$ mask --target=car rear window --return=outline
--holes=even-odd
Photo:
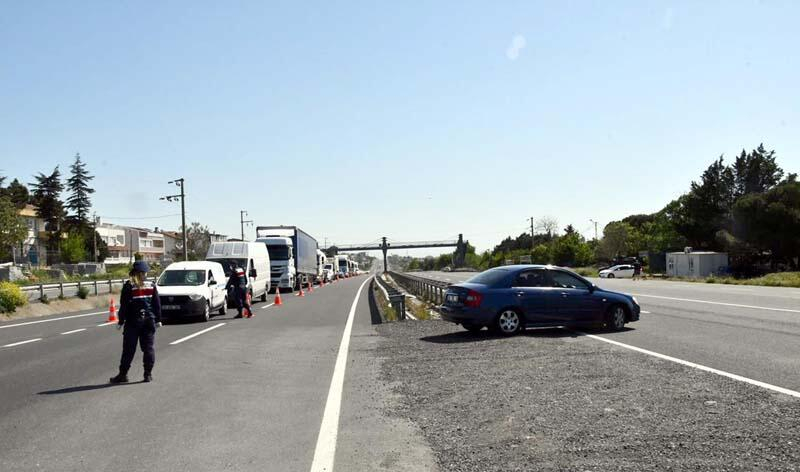
[[[475,276],[466,281],[469,283],[481,284],[491,286],[496,285],[509,275],[510,271],[506,269],[490,269]]]

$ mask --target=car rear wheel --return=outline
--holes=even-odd
[[[468,324],[462,324],[462,325],[467,331],[475,333],[480,331],[484,328],[483,327],[482,325]]]
[[[614,274],[609,274],[605,277],[610,278],[615,278]]]
[[[608,309],[606,324],[607,328],[613,331],[619,331],[623,329],[626,321],[626,313],[624,307],[621,305],[613,305]]]
[[[228,304],[228,300],[227,297],[225,297],[224,302],[219,309],[218,313],[220,316],[224,316],[226,313],[227,308]]]
[[[499,314],[495,320],[495,330],[499,333],[505,336],[511,336],[517,334],[522,327],[522,319],[519,313],[512,309],[506,309]]]
[[[204,312],[201,318],[201,321],[206,322],[210,321],[210,302],[206,302]]]

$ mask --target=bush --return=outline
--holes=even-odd
[[[15,311],[17,307],[24,306],[27,302],[27,297],[18,285],[8,282],[0,282],[0,312],[10,313]]]
[[[86,299],[89,294],[89,290],[86,286],[82,286],[78,288],[77,295],[80,299]]]

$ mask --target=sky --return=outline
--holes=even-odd
[[[720,154],[728,159],[764,141],[786,171],[800,172],[800,28],[800,2],[791,1],[351,2],[58,1],[0,2],[0,174],[26,182],[58,165],[65,173],[78,151],[95,177],[94,209],[104,222],[174,229],[180,224],[180,205],[158,200],[177,190],[168,180],[186,178],[187,221],[198,221],[218,232],[238,237],[240,209],[257,225],[297,225],[327,244],[367,243],[386,235],[392,241],[444,240],[461,234],[480,250],[489,249],[506,236],[529,230],[528,218],[551,217],[593,238],[592,219],[602,226],[631,214],[656,212],[687,189]],[[415,250],[409,255],[437,254],[437,250]]]

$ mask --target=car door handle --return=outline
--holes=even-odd
[[[562,298],[566,298],[568,297],[568,293],[562,292],[561,295]]]
[[[516,294],[518,297],[522,297],[524,294],[525,293],[521,291],[517,291],[519,292],[516,292]]]

